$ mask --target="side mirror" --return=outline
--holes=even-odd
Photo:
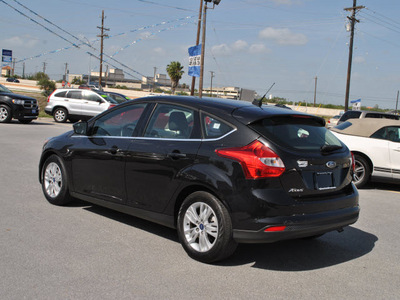
[[[73,124],[74,133],[80,135],[87,135],[88,131],[88,125],[87,121],[83,121]]]

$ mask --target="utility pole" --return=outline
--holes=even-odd
[[[156,73],[157,68],[155,66],[154,68],[154,72],[153,81],[152,91],[154,94],[155,87]]]
[[[15,69],[16,58],[13,58],[13,62],[12,73],[12,77],[14,77]]]
[[[110,30],[108,28],[104,28],[104,10],[102,10],[102,23],[101,27],[98,26],[97,28],[101,30],[101,34],[96,36],[101,38],[101,42],[100,57],[100,65],[99,84],[99,89],[102,90],[102,75],[103,57],[103,41],[104,37],[108,37],[108,35],[103,33],[106,31]]]
[[[395,114],[399,113],[398,112],[398,106],[399,94],[399,90],[397,93],[396,105]]]
[[[353,48],[354,32],[355,26],[355,22],[359,22],[360,21],[356,19],[356,13],[360,10],[366,7],[364,6],[357,6],[357,0],[353,0],[353,7],[343,9],[346,11],[351,11],[352,13],[351,17],[347,17],[350,21],[350,26],[351,26],[350,30],[351,32],[350,36],[349,51],[348,65],[347,78],[346,86],[345,105],[345,111],[349,110],[348,109],[349,100],[350,86],[351,72],[352,64]]]
[[[202,34],[202,38],[201,57],[200,75],[199,84],[199,98],[202,98],[203,81],[204,75],[204,62],[205,50],[205,46],[206,26],[206,19],[207,9],[207,5],[204,5],[203,15]]]
[[[200,38],[201,26],[202,18],[203,0],[200,0],[200,7],[199,11],[198,26],[197,31],[196,46],[200,45],[199,44]],[[190,95],[193,96],[194,94],[196,78],[195,76],[192,76],[192,80],[191,91]]]
[[[316,98],[317,84],[317,75],[315,78],[315,83],[314,98],[314,108],[316,105]]]
[[[43,72],[45,75],[46,71],[46,62],[43,62]]]
[[[22,74],[22,78],[25,79],[25,62],[23,62],[23,69]]]
[[[212,71],[210,71],[211,75],[211,90],[210,95],[212,98],[213,94],[213,83],[212,85],[213,81],[213,78],[215,73]]]
[[[65,63],[65,72],[64,79],[66,84],[68,81],[68,77],[67,79],[68,73],[68,63]]]

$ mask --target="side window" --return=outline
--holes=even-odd
[[[386,127],[382,128],[373,134],[372,133],[371,138],[374,138],[388,140],[394,142],[400,142],[400,127]]]
[[[68,91],[62,91],[57,93],[53,96],[58,97],[65,97],[67,92]]]
[[[67,98],[76,99],[82,99],[82,95],[81,91],[68,91],[67,96]]]
[[[165,104],[159,104],[153,114],[151,118],[148,126],[145,132],[145,137],[163,138],[178,139],[190,139],[193,131],[194,123],[194,111],[189,109],[173,105]]]
[[[130,137],[134,136],[135,130],[138,122],[147,104],[136,104],[127,106],[126,106],[105,115],[96,120],[93,127],[92,132],[92,136],[119,136]]]
[[[358,118],[360,117],[361,113],[360,111],[350,111],[346,112],[341,118],[340,121],[344,122],[345,121],[349,119],[353,119]]]
[[[91,91],[87,90],[85,91],[83,91],[82,94],[83,94],[82,97],[84,100],[93,101],[95,102],[96,101],[100,100],[100,97],[95,93]]]
[[[216,138],[221,137],[234,129],[233,127],[219,120],[207,115],[202,115],[202,119],[204,131],[204,136],[209,139],[212,138]]]

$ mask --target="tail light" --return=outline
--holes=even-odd
[[[355,158],[353,152],[351,152],[351,162],[353,174],[355,171]]]
[[[55,90],[48,96],[47,101],[48,102],[50,102],[50,97],[54,94],[56,90]]]
[[[116,104],[109,104],[111,105],[107,108],[110,109],[116,106]]]
[[[227,148],[216,149],[215,152],[220,156],[238,161],[241,165],[245,174],[246,179],[254,179],[272,177],[280,177],[285,170],[284,163],[277,154],[268,147],[256,139],[255,141],[243,147]]]

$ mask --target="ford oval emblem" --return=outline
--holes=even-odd
[[[328,161],[326,164],[327,167],[331,169],[335,168],[337,164],[336,163],[335,161]]]

